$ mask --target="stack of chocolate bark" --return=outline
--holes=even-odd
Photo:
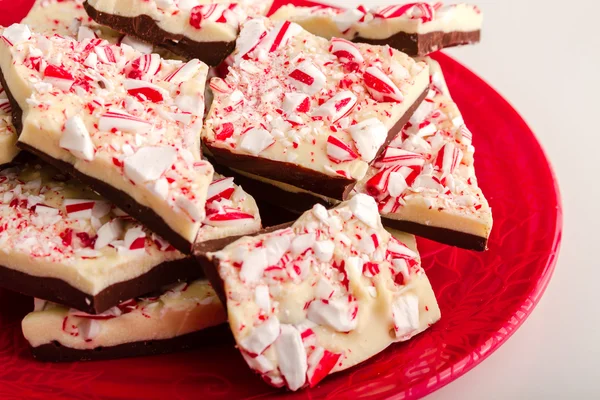
[[[283,6],[269,19],[264,17],[272,1],[92,0],[39,0],[23,22],[2,29],[0,44],[0,164],[0,251],[0,286],[35,297],[34,311],[23,319],[23,331],[36,359],[58,361],[124,357],[184,349],[210,340],[210,328],[227,323],[245,360],[268,384],[293,390],[315,385],[328,375],[355,366],[396,342],[407,341],[440,319],[440,311],[420,261],[413,233],[465,249],[485,250],[492,223],[491,210],[476,181],[471,135],[450,95],[439,65],[425,55],[440,48],[479,41],[482,13],[474,6],[414,3],[371,10]]]

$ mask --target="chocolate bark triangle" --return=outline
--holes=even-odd
[[[58,304],[35,299],[35,309],[25,317],[22,323],[23,334],[31,347],[32,354],[37,360],[57,362],[111,359],[138,356],[146,356],[196,348],[212,343],[222,338],[226,331],[215,327],[226,322],[225,312],[214,291],[206,280],[198,280],[191,282],[174,285],[158,293],[139,298],[130,299],[108,310],[100,315],[93,315]]]
[[[191,1],[136,0],[124,1],[100,0],[86,0],[84,4],[85,9],[92,19],[115,30],[167,49],[186,58],[197,58],[212,66],[217,66],[233,51],[239,30],[239,24],[249,17],[261,16],[266,14],[272,4],[272,0],[243,0],[227,2],[209,0]]]
[[[203,276],[202,271],[193,260],[176,250],[165,240],[142,226],[122,211],[84,186],[45,164],[36,163],[0,169],[0,214],[2,222],[0,229],[0,286],[92,314],[101,313],[123,301],[151,292],[171,283],[196,279]],[[260,218],[255,201],[229,178],[217,177],[209,188],[210,198],[206,208],[206,216],[198,235],[198,241],[209,243],[228,236],[254,233],[260,229]]]
[[[426,65],[390,48],[351,43],[342,39],[325,40],[309,33],[294,23],[254,19],[243,24],[227,79],[213,78],[210,85],[215,97],[207,117],[202,137],[207,153],[222,165],[337,199],[344,199],[357,181],[363,178],[370,164],[399,131],[425,96],[428,86],[428,69]]]
[[[479,186],[475,172],[473,136],[467,127],[457,106],[451,97],[439,64],[431,59],[426,59],[431,71],[431,89],[427,97],[402,131],[371,167],[366,176],[355,188],[356,192],[369,194],[377,200],[384,225],[427,237],[444,243],[481,251],[486,249],[493,222],[491,208]]]
[[[344,9],[324,6],[302,7],[287,5],[280,8],[270,17],[274,20],[285,20],[297,23],[310,32],[326,38],[339,37],[356,42],[389,46],[413,56],[423,56],[443,48],[480,42],[483,17],[481,11],[477,6],[463,3],[444,5],[440,3],[432,4],[424,2],[382,6],[370,9],[360,6],[355,9]]]
[[[294,390],[315,385],[328,375],[354,366],[377,354],[393,343],[407,340],[425,330],[440,318],[440,312],[431,286],[420,264],[414,237],[396,232],[393,236],[382,227],[375,201],[369,196],[359,194],[329,211],[317,204],[290,226],[254,236],[242,238],[215,252],[196,251],[196,255],[207,270],[213,269],[222,281],[230,326],[239,349],[250,367],[270,385]]]
[[[4,86],[11,100],[15,121],[22,121],[18,145],[64,171],[72,174],[167,240],[180,251],[188,253],[205,216],[206,193],[213,174],[213,167],[200,157],[200,133],[204,108],[204,90],[208,67],[196,59],[186,62],[162,59],[158,54],[143,54],[128,46],[117,46],[100,39],[85,39],[79,42],[69,38],[32,33],[27,26],[16,24],[3,30],[0,42],[0,60]]]

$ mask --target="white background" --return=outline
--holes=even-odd
[[[600,1],[594,0],[557,1],[553,0],[464,0],[480,5],[485,17],[482,43],[477,46],[446,50],[485,79],[512,103],[530,125],[545,149],[558,177],[563,199],[565,223],[561,253],[555,274],[544,296],[531,316],[505,345],[469,373],[430,396],[428,400],[462,399],[600,399],[600,264],[598,256],[600,252],[600,144]],[[369,7],[385,4],[399,4],[400,0],[328,0],[329,3],[349,7],[363,3]]]

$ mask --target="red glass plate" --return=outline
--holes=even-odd
[[[395,345],[362,365],[330,377],[313,389],[291,395],[296,398],[414,398],[424,396],[464,374],[488,356],[510,337],[532,311],[547,286],[555,264],[561,236],[562,215],[557,183],[543,151],[529,128],[513,108],[493,89],[461,64],[441,53],[434,56],[442,66],[452,94],[474,135],[477,171],[480,183],[493,209],[495,222],[487,253],[478,253],[456,249],[424,240],[418,240],[423,263],[437,295],[442,312],[442,320],[425,333],[407,343]],[[228,341],[207,344],[201,349],[187,353],[134,359],[87,363],[52,364],[33,361],[20,331],[20,320],[31,307],[31,299],[0,290],[0,398],[132,399],[201,398],[225,399],[274,397],[281,393],[267,386],[245,366],[243,359]],[[33,1],[0,0],[0,23],[7,24],[23,17]]]

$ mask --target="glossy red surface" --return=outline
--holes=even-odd
[[[494,90],[469,70],[447,56],[438,53],[435,57],[442,65],[451,91],[474,135],[477,171],[480,183],[493,209],[495,224],[487,253],[474,253],[419,239],[419,245],[424,265],[439,300],[443,315],[442,320],[425,333],[405,344],[395,345],[362,365],[330,377],[313,389],[291,395],[288,398],[370,398],[415,398],[423,396],[454,380],[481,362],[509,338],[531,312],[546,288],[554,267],[560,242],[562,218],[558,188],[547,159],[531,131],[514,109]],[[146,358],[90,363],[53,364],[33,362],[20,331],[20,320],[31,307],[31,299],[0,290],[0,398],[149,399],[209,398],[213,399],[270,398],[281,394],[264,383],[248,369],[237,351],[226,343],[207,343],[204,348],[187,353]],[[20,19],[32,1],[0,0],[0,23],[5,24]]]

